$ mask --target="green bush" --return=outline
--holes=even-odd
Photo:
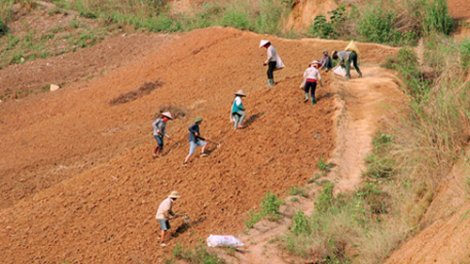
[[[422,23],[424,31],[428,34],[434,32],[442,33],[446,35],[450,34],[454,26],[454,22],[450,15],[448,11],[447,2],[446,0],[429,0],[423,1],[424,9],[424,18]]]
[[[245,12],[236,10],[237,9],[230,9],[225,12],[221,20],[221,25],[225,27],[228,26],[236,28],[243,30],[253,30],[254,28],[251,24],[249,20],[248,16]]]
[[[279,212],[280,206],[284,204],[284,201],[280,199],[275,195],[268,191],[263,199],[261,199],[261,203],[259,211],[248,211],[248,218],[245,222],[245,226],[248,228],[252,228],[258,221],[265,217],[270,221],[274,221],[278,220],[281,216]]]
[[[329,16],[329,23],[327,20],[326,16],[320,15],[315,17],[314,23],[310,28],[307,34],[314,37],[330,39],[335,38],[339,36],[338,28],[341,22],[345,21],[344,12],[345,14],[345,5],[340,5],[338,8],[332,11],[328,12]]]
[[[395,24],[397,21],[397,15],[393,9],[388,9],[383,7],[382,4],[375,6],[370,6],[370,8],[366,9],[363,14],[359,18],[357,25],[359,34],[364,37],[366,41],[381,43],[396,43],[400,41],[401,33],[396,29]]]

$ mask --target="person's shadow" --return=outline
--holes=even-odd
[[[179,226],[177,228],[173,234],[170,236],[174,237],[177,237],[182,234],[189,230],[191,228],[205,221],[207,219],[202,217],[197,220],[189,223],[184,222]]]
[[[252,115],[245,121],[243,125],[244,125],[244,128],[246,128],[253,124],[253,123],[263,115],[266,113],[264,112],[260,112],[262,113],[259,113]]]

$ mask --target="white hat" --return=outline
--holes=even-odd
[[[178,192],[176,191],[172,191],[170,195],[167,197],[172,198],[180,198],[180,196]]]
[[[174,119],[173,118],[170,112],[163,112],[161,115],[166,117],[170,119]]]
[[[261,39],[259,48],[263,47],[267,44],[271,42],[268,40],[262,40]]]
[[[239,90],[239,91],[235,93],[235,95],[244,96],[246,97],[246,94],[242,91],[244,90]]]
[[[312,61],[309,65],[313,65],[311,64],[315,65],[316,63],[317,66],[322,64],[317,60]]]

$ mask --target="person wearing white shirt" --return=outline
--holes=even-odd
[[[268,87],[271,87],[275,85],[274,82],[274,78],[273,73],[276,68],[278,55],[276,49],[271,44],[268,40],[262,40],[260,43],[260,48],[264,46],[267,50],[267,58],[265,62],[263,64],[264,66],[268,65],[267,75],[268,79],[267,84],[268,82]]]
[[[304,79],[302,86],[305,82],[304,88],[305,92],[305,97],[304,102],[307,102],[309,98],[309,91],[310,89],[311,99],[311,104],[313,105],[316,103],[315,98],[315,94],[316,88],[318,81],[320,84],[320,86],[323,86],[321,79],[321,75],[319,69],[318,71],[318,67],[322,64],[318,61],[316,60],[309,64],[309,68],[306,69],[303,75]]]

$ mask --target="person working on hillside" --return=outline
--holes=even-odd
[[[165,133],[166,125],[167,121],[173,119],[171,113],[169,112],[166,112],[162,113],[160,118],[159,118],[152,124],[154,128],[154,130],[153,135],[157,142],[157,145],[154,150],[152,154],[154,158],[156,158],[160,155],[161,156],[163,155],[164,137],[165,136],[170,139],[171,137],[167,134]]]
[[[243,90],[239,90],[236,94],[235,92],[235,97],[231,110],[231,118],[234,119],[234,131],[236,131],[238,127],[239,128],[243,128],[243,121],[246,115],[245,112],[244,114],[245,109],[243,106],[241,97],[246,97],[245,92],[244,94]]]
[[[354,42],[355,41],[351,41],[349,45],[346,47],[345,51],[339,51],[341,52],[333,51],[332,54],[332,58],[335,59],[340,58],[339,65],[343,67],[346,66],[346,78],[349,79],[351,78],[350,72],[350,68],[351,64],[352,63],[358,73],[360,79],[362,76],[362,74],[358,66],[357,62],[359,51],[358,47],[357,46]]]
[[[275,70],[284,68],[284,64],[282,62],[275,48],[271,44],[269,40],[261,40],[260,43],[259,48],[264,47],[267,49],[267,59],[263,64],[264,66],[268,66],[267,74],[268,80],[267,79],[268,87],[271,87],[275,85],[274,80],[273,73]]]
[[[309,64],[309,68],[306,69],[303,75],[304,76],[304,80],[302,84],[302,86],[305,82],[304,88],[305,92],[305,97],[304,102],[307,102],[309,98],[309,91],[310,89],[311,97],[311,104],[313,105],[316,103],[315,98],[315,94],[317,83],[318,81],[320,84],[320,86],[323,86],[321,79],[320,70],[319,72],[318,68],[320,65],[319,61],[316,60]]]
[[[163,247],[167,245],[164,242],[165,237],[166,233],[171,227],[169,221],[170,220],[179,216],[175,213],[174,213],[172,209],[174,201],[180,197],[179,193],[176,191],[172,191],[170,195],[164,200],[161,203],[158,208],[157,215],[156,213],[156,218],[160,225],[162,230],[160,240],[160,245]]]
[[[323,51],[323,55],[320,61],[321,66],[319,67],[320,71],[322,69],[326,70],[326,72],[333,68],[332,60],[330,56],[329,57],[328,52],[329,51],[325,50]]]
[[[196,117],[194,121],[195,123],[191,126],[189,128],[189,138],[190,148],[189,153],[185,159],[183,166],[186,166],[193,154],[197,146],[202,146],[201,154],[201,158],[207,156],[207,154],[205,154],[205,150],[207,143],[206,143],[204,138],[200,136],[199,126],[202,122],[204,120],[200,117]]]

